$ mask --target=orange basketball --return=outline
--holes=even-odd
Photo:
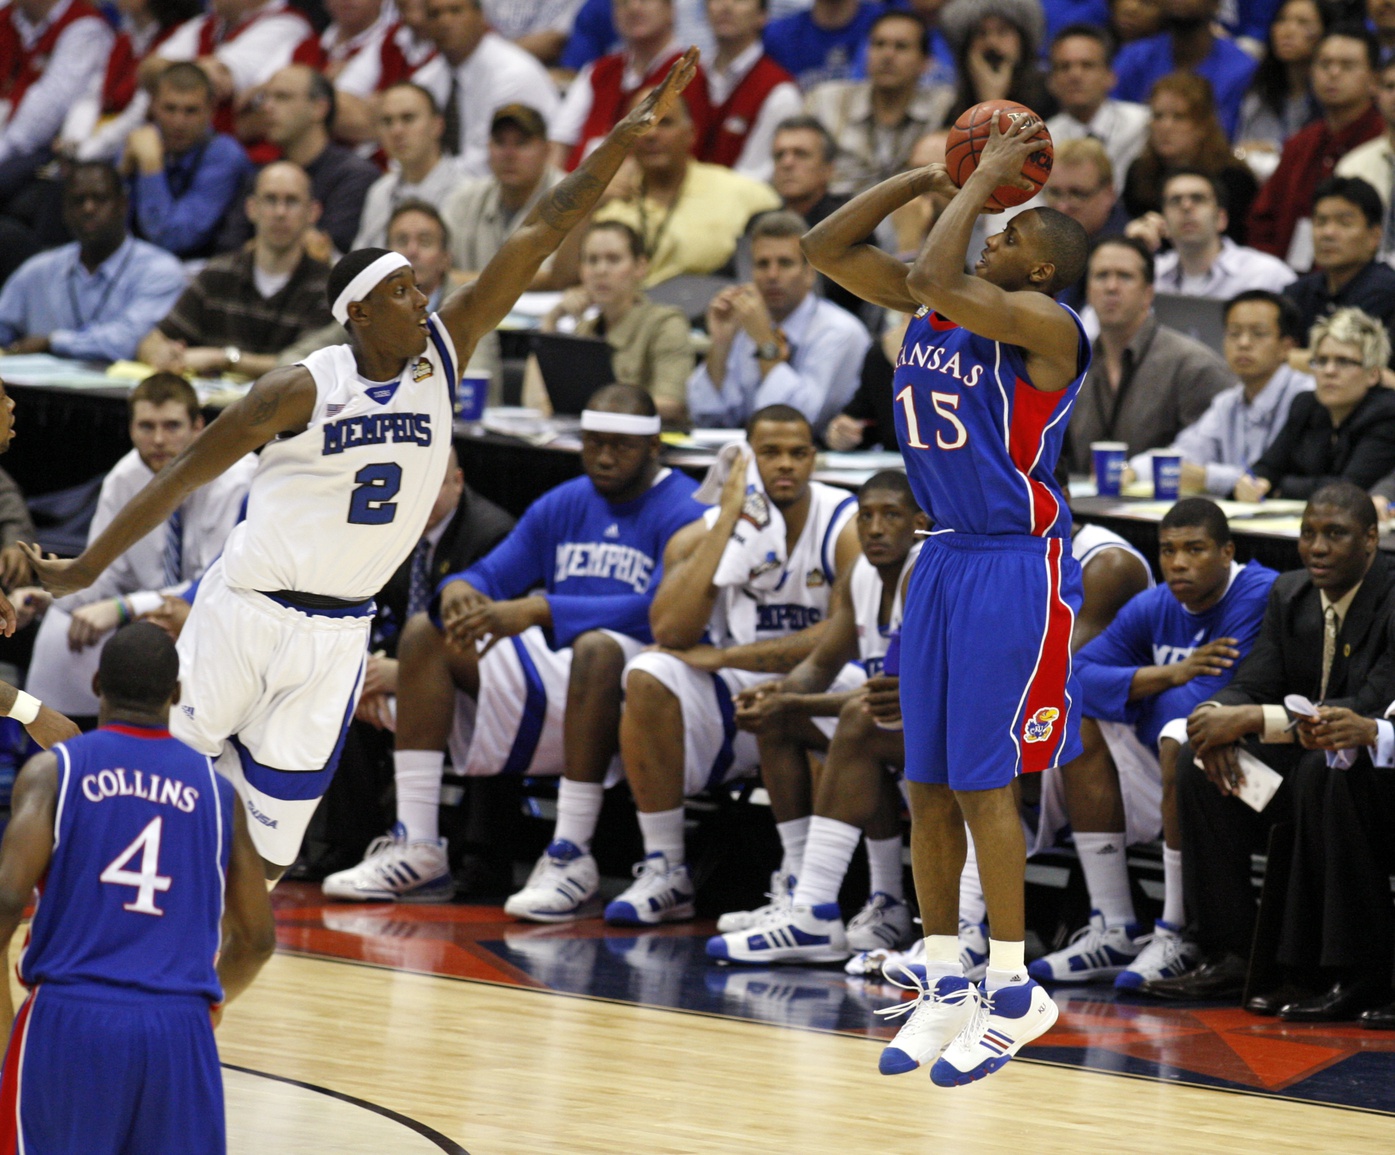
[[[946,165],[950,177],[957,187],[962,187],[977,166],[979,156],[988,141],[993,117],[998,116],[1000,131],[1007,131],[1012,124],[1010,113],[1025,113],[1036,116],[1028,107],[1014,101],[985,101],[973,106],[960,115],[949,132],[946,147]],[[1050,133],[1044,123],[1032,139],[1042,141],[1042,148],[1026,160],[1021,175],[1034,183],[1031,191],[1008,185],[998,187],[985,205],[989,208],[1005,208],[1021,204],[1032,198],[1050,176],[1054,155]]]

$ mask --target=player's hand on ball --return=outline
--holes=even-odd
[[[80,730],[70,719],[54,710],[41,704],[38,716],[25,729],[37,744],[46,750],[56,744],[78,736]]]
[[[949,174],[946,164],[939,161],[928,164],[922,171],[923,175],[927,184],[926,193],[942,199],[946,202],[953,199],[960,191]]]
[[[1034,189],[1036,184],[1024,177],[1022,171],[1028,159],[1042,149],[1042,142],[1036,138],[1044,123],[1034,116],[1023,113],[1010,113],[1012,124],[1005,132],[1001,129],[999,116],[991,119],[988,141],[980,155],[974,175],[985,173],[984,182],[995,188],[1007,185],[1027,190]]]
[[[62,596],[88,587],[97,575],[89,575],[81,565],[81,559],[60,559],[54,554],[45,554],[38,546],[30,543],[19,543],[34,571],[37,581],[54,596]]]

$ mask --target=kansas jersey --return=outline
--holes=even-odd
[[[1216,605],[1197,615],[1186,609],[1166,586],[1144,591],[1125,604],[1108,627],[1076,654],[1076,674],[1083,693],[1083,713],[1096,719],[1130,723],[1146,747],[1155,750],[1160,730],[1171,720],[1188,716],[1196,705],[1208,699],[1231,680],[1233,668],[1221,674],[1202,676],[1141,701],[1128,702],[1128,691],[1137,668],[1175,664],[1186,659],[1197,647],[1223,637],[1234,637],[1242,657],[1250,651],[1257,636],[1277,572],[1254,562],[1233,566],[1227,591]]]
[[[585,631],[604,627],[648,642],[652,641],[647,613],[659,580],[664,549],[674,532],[703,516],[706,507],[692,499],[699,484],[682,473],[664,469],[644,495],[620,505],[606,501],[586,476],[570,480],[545,494],[527,510],[516,526],[498,546],[464,573],[448,576],[441,585],[460,578],[493,599],[512,599],[539,588],[546,590],[551,612],[555,645],[566,646]]]
[[[923,307],[911,319],[896,363],[893,386],[896,427],[912,489],[937,530],[982,535],[1069,536],[1071,520],[1066,502],[1053,476],[1075,398],[1090,362],[1090,347],[1079,318],[1063,305],[1078,333],[1077,373],[1069,386],[1058,392],[1042,392],[1028,380],[1023,348],[979,336]]]
[[[786,561],[781,580],[774,589],[753,589],[745,585],[722,588],[708,629],[714,645],[726,647],[787,636],[823,620],[828,614],[831,590],[836,576],[835,565],[836,543],[840,533],[857,511],[857,498],[848,491],[817,482],[809,482],[810,505],[804,527]],[[714,523],[720,511],[715,507],[706,513],[709,526]]]
[[[452,433],[453,399],[459,365],[449,334],[434,313],[429,319],[427,348],[420,357],[412,358],[394,383],[372,384],[359,377],[351,346],[337,345],[311,354],[302,363],[314,379],[317,393],[313,414],[305,431],[273,441],[263,449],[249,490],[246,520],[234,529],[223,552],[224,571],[230,587],[266,591],[286,590],[357,601],[370,599],[381,589],[418,543],[445,476]]]
[[[884,626],[880,621],[883,587],[880,572],[863,556],[859,556],[852,572],[849,590],[853,606],[859,653],[858,662],[872,678],[882,673],[883,661],[891,635],[899,628],[901,622],[905,580],[919,553],[923,543],[917,540],[912,546],[898,574],[888,621]]]
[[[100,984],[167,994],[196,995],[218,1003],[223,995],[215,970],[232,833],[234,796],[232,784],[215,773],[211,761],[169,736],[166,730],[112,724],[54,747],[59,771],[54,850],[19,969],[24,984]]]

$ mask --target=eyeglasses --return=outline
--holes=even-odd
[[[1092,189],[1054,187],[1048,184],[1042,191],[1043,195],[1047,201],[1085,203],[1104,190],[1106,186],[1102,184]]]
[[[1362,361],[1348,357],[1338,356],[1315,356],[1310,359],[1310,368],[1320,372],[1331,368],[1338,369],[1360,369],[1365,367]]]

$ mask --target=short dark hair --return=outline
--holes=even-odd
[[[1100,44],[1104,50],[1107,63],[1112,61],[1118,47],[1117,39],[1109,29],[1100,25],[1082,22],[1077,22],[1064,27],[1052,38],[1050,48],[1053,49],[1067,39],[1080,38],[1090,39]]]
[[[822,145],[825,163],[832,163],[838,153],[838,144],[826,126],[813,115],[803,114],[786,118],[778,123],[775,129],[775,133],[790,131],[805,131],[812,132],[818,136]]]
[[[652,396],[648,391],[637,386],[617,383],[602,386],[587,399],[586,408],[621,414],[649,417],[657,416],[657,409]]]
[[[804,425],[809,432],[811,442],[813,437],[812,425],[806,416],[794,407],[784,404],[772,404],[759,409],[753,413],[746,424],[745,431],[748,441],[752,439],[754,431],[758,424],[765,422],[772,423],[799,423]]]
[[[1210,186],[1216,202],[1220,208],[1229,211],[1229,197],[1225,185],[1216,175],[1193,168],[1168,169],[1164,174],[1161,186],[1162,198],[1165,202],[1167,185],[1174,179],[1182,177],[1192,177],[1203,181]]]
[[[429,217],[441,231],[443,247],[449,249],[451,242],[450,230],[437,207],[429,202],[418,198],[411,198],[398,203],[389,217],[385,230],[385,236],[390,233],[393,225],[399,217],[408,213],[417,213]]]
[[[887,9],[876,17],[869,27],[866,36],[868,44],[879,26],[888,20],[897,19],[908,21],[916,25],[919,30],[919,39],[922,55],[929,57],[931,46],[931,32],[929,27],[920,15],[909,9]]]
[[[211,103],[214,95],[212,85],[206,72],[191,61],[178,61],[168,65],[159,74],[154,85],[155,91],[165,87],[182,92],[201,91]]]
[[[1223,318],[1228,322],[1232,310],[1239,305],[1247,303],[1265,303],[1273,305],[1277,309],[1280,335],[1292,339],[1298,344],[1303,344],[1305,339],[1302,314],[1295,302],[1289,297],[1267,290],[1255,289],[1241,292],[1225,303]]]
[[[352,251],[340,259],[331,270],[327,282],[326,295],[328,304],[331,309],[344,290],[357,275],[375,261],[384,256],[391,255],[392,250],[378,247],[368,247]]]
[[[185,378],[172,372],[160,371],[145,378],[132,389],[127,398],[129,417],[134,419],[137,402],[145,402],[158,407],[170,402],[182,403],[188,412],[191,423],[196,422],[202,412],[196,392]]]
[[[1034,209],[1046,250],[1046,254],[1056,267],[1047,291],[1053,295],[1076,283],[1085,272],[1090,249],[1088,234],[1079,222],[1056,209],[1044,206]]]
[[[166,632],[151,623],[138,621],[126,625],[117,630],[102,648],[98,670],[102,700],[108,705],[128,708],[151,714],[159,710],[173,697],[179,674],[179,661],[175,645]]]
[[[395,89],[408,89],[420,95],[426,102],[433,117],[441,115],[440,105],[433,93],[423,86],[413,81],[403,80],[390,85],[379,95],[383,95]]]
[[[583,235],[582,244],[594,233],[605,231],[613,232],[621,237],[635,261],[647,257],[643,239],[637,230],[625,222],[617,220],[594,221],[587,226]]]
[[[101,174],[113,196],[118,199],[125,199],[127,194],[125,184],[116,167],[107,161],[94,159],[74,162],[69,168],[64,181],[65,190],[74,182],[78,175],[84,172],[97,172]]]
[[[1374,504],[1366,491],[1350,481],[1340,480],[1325,484],[1310,496],[1304,512],[1315,506],[1326,506],[1338,509],[1351,515],[1363,533],[1377,526],[1377,517]]]
[[[337,109],[336,91],[333,85],[324,74],[316,70],[311,70],[309,79],[308,90],[309,98],[313,101],[324,101],[328,104],[324,123],[326,127],[333,126]]]
[[[1092,261],[1097,252],[1108,246],[1117,246],[1131,249],[1139,256],[1143,263],[1145,284],[1152,285],[1155,279],[1155,260],[1153,254],[1143,242],[1136,238],[1120,235],[1113,235],[1100,238],[1091,245],[1087,264]]]
[[[1320,36],[1317,47],[1320,47],[1322,42],[1333,37],[1342,37],[1360,41],[1365,47],[1369,67],[1373,71],[1378,71],[1380,67],[1381,47],[1378,38],[1360,22],[1348,20],[1335,23]]]
[[[918,503],[906,472],[901,469],[886,469],[876,473],[858,488],[857,495],[860,500],[866,495],[876,491],[891,492],[903,498],[910,507],[919,512]]]
[[[1202,528],[1216,545],[1223,546],[1231,541],[1230,527],[1227,518],[1217,503],[1206,497],[1189,497],[1175,502],[1159,522],[1159,531],[1182,528]]]
[[[1344,177],[1332,176],[1320,183],[1314,192],[1312,204],[1315,209],[1320,200],[1331,198],[1343,199],[1357,207],[1372,227],[1383,222],[1383,204],[1379,195],[1371,184],[1358,177]]]

